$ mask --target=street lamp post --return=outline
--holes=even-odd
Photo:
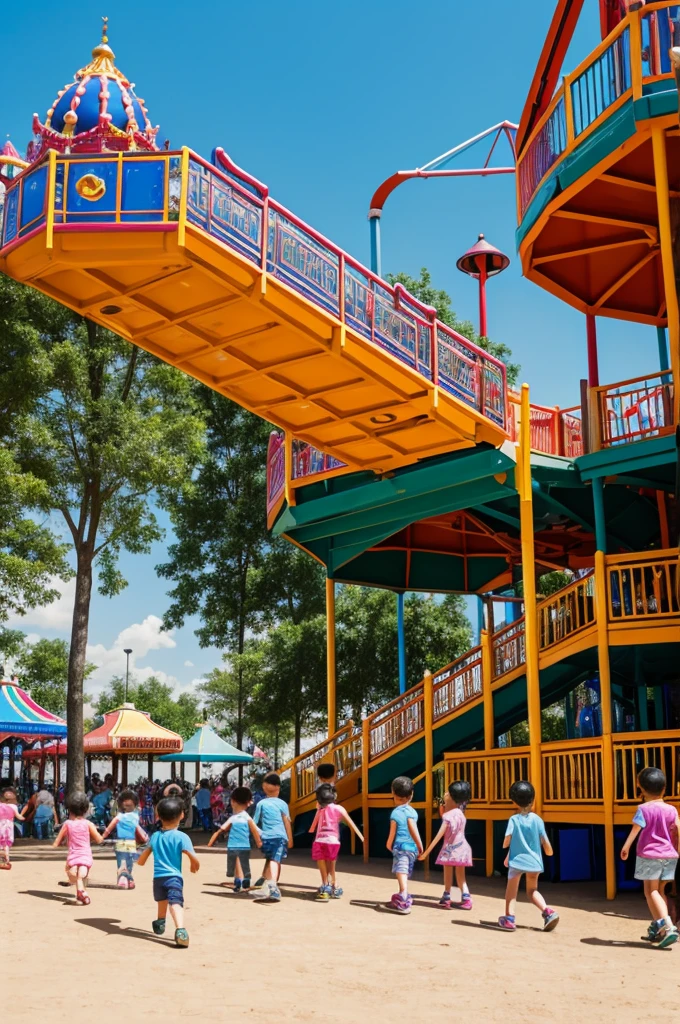
[[[476,244],[472,247],[458,259],[456,265],[459,270],[479,281],[479,337],[488,337],[487,326],[486,285],[488,278],[500,274],[510,265],[510,258],[486,241],[484,234],[480,233]]]
[[[125,694],[125,703],[129,702],[128,701],[128,696],[129,674],[129,659],[133,649],[124,649],[127,658],[126,667]]]

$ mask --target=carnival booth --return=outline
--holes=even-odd
[[[167,754],[159,757],[158,761],[165,762],[195,763],[196,784],[199,780],[201,763],[228,763],[233,766],[237,766],[254,763],[254,756],[241,751],[221,738],[211,729],[209,724],[197,724],[196,732],[184,744],[183,750],[179,755]]]
[[[64,720],[40,707],[16,681],[1,680],[0,685],[0,752],[6,745],[9,749],[9,775],[13,777],[17,744],[25,745],[40,740],[54,738],[65,738],[67,727]],[[55,780],[58,779],[58,759],[55,759]],[[0,775],[3,775],[2,768],[4,761],[0,756]]]
[[[153,761],[155,756],[161,754],[181,754],[184,744],[181,736],[155,723],[147,712],[137,710],[133,703],[126,703],[105,714],[103,724],[85,735],[83,742],[86,757],[111,757],[114,782],[118,782],[118,763],[121,762],[121,783],[126,786],[128,781],[128,758],[146,757],[148,762],[148,777],[153,778]]]

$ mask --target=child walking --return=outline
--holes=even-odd
[[[85,793],[77,792],[67,799],[68,820],[64,822],[53,844],[53,848],[58,848],[65,839],[68,845],[66,871],[70,884],[75,885],[77,902],[88,906],[91,901],[86,889],[87,881],[93,862],[91,842],[101,845],[103,840],[93,823],[85,818],[89,809],[89,800]]]
[[[20,814],[17,804],[17,795],[15,790],[10,787],[3,790],[0,796],[0,855],[2,859],[0,863],[0,870],[11,870],[10,851],[14,843],[14,821],[25,821],[24,817]]]
[[[320,901],[327,902],[332,898],[339,899],[343,894],[343,889],[336,884],[336,862],[341,847],[339,829],[341,820],[350,827],[363,843],[363,836],[344,807],[336,803],[337,792],[334,786],[328,783],[323,783],[316,788],[317,811],[309,831],[316,833],[312,848],[312,859],[317,863],[321,876],[321,885],[315,898]]]
[[[246,811],[252,802],[252,792],[247,786],[237,786],[231,795],[232,816],[222,824],[209,840],[208,847],[212,847],[220,835],[228,832],[227,845],[227,877],[234,877],[233,889],[234,893],[244,892],[251,887],[250,853],[251,849],[251,835],[259,849],[262,845],[259,829]],[[227,883],[221,883],[223,887],[227,887]]]
[[[137,858],[137,842],[144,844],[149,840],[145,831],[140,827],[139,799],[136,793],[129,788],[121,792],[117,800],[118,811],[101,836],[105,841],[112,831],[116,829],[115,849],[117,868],[117,886],[122,889],[135,889],[135,884],[133,878],[133,866]]]
[[[621,860],[627,860],[632,843],[637,839],[635,878],[643,881],[644,893],[652,918],[646,938],[661,949],[678,941],[678,932],[669,915],[665,891],[667,883],[673,881],[678,863],[680,836],[680,819],[675,808],[664,802],[666,779],[664,772],[655,767],[647,767],[640,772],[637,780],[644,802],[637,808],[630,833],[621,851]]]
[[[392,896],[390,905],[392,909],[401,914],[410,914],[412,906],[412,898],[408,893],[408,884],[417,856],[424,852],[417,825],[417,811],[410,806],[414,789],[413,783],[409,777],[401,776],[393,780],[391,787],[395,807],[390,816],[390,832],[386,846],[393,856],[392,872],[396,875],[400,891]]]
[[[257,804],[253,822],[261,829],[262,849],[265,859],[265,865],[262,876],[257,880],[254,887],[257,891],[254,898],[278,902],[282,899],[278,885],[282,861],[287,858],[287,850],[293,846],[293,836],[288,805],[279,796],[281,783],[280,776],[272,771],[266,776],[262,784],[266,797]]]
[[[443,867],[444,881],[444,891],[438,905],[444,909],[451,909],[451,893],[455,871],[455,882],[461,893],[461,901],[452,905],[457,909],[471,910],[473,905],[466,879],[466,868],[472,866],[472,853],[471,848],[465,837],[466,818],[464,812],[471,795],[471,787],[467,781],[461,780],[451,784],[445,796],[441,827],[429,846],[420,856],[418,860],[425,860],[432,850],[443,837],[444,842],[436,863]]]
[[[532,809],[535,799],[535,791],[533,785],[527,781],[518,781],[511,786],[509,795],[518,812],[509,819],[504,840],[504,848],[509,848],[506,864],[509,868],[505,900],[505,915],[498,918],[498,925],[505,930],[516,930],[515,906],[522,874],[526,874],[526,891],[530,899],[543,915],[543,931],[552,931],[559,922],[559,914],[547,904],[538,890],[538,876],[544,869],[542,850],[549,856],[554,852],[547,837],[544,821]]]
[[[157,935],[164,935],[168,909],[175,925],[175,945],[185,949],[189,944],[189,937],[184,925],[184,907],[182,858],[185,854],[189,860],[192,874],[200,869],[200,863],[194,852],[193,844],[187,834],[178,830],[184,814],[184,805],[181,799],[174,797],[167,797],[160,800],[156,809],[162,827],[151,835],[148,846],[141,854],[138,861],[140,868],[153,854],[154,862],[153,892],[157,905],[157,918],[152,923],[153,932]]]

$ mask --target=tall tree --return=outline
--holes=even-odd
[[[441,321],[493,356],[506,364],[508,385],[515,386],[520,372],[519,364],[511,362],[512,350],[505,344],[480,336],[471,321],[459,319],[452,307],[452,300],[446,291],[435,288],[432,284],[430,271],[422,267],[419,278],[414,278],[404,273],[388,274],[387,279],[392,284],[399,282],[415,297],[426,304],[435,308]]]
[[[93,574],[97,565],[100,593],[112,597],[127,585],[116,564],[122,549],[141,554],[163,535],[151,502],[168,500],[169,495],[184,486],[201,454],[203,424],[194,398],[195,386],[183,373],[165,365],[119,337],[45,299],[33,312],[41,358],[35,361],[48,382],[42,382],[40,396],[18,422],[13,445],[19,467],[40,481],[45,491],[43,506],[64,518],[71,540],[76,570],[76,585],[70,648],[67,712],[68,722],[68,790],[81,786],[84,770],[82,743],[83,686]],[[16,376],[14,387],[34,386]],[[25,365],[16,373],[31,372]]]

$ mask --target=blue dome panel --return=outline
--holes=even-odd
[[[86,86],[85,94],[80,97],[80,102],[76,110],[78,119],[75,131],[79,133],[96,127],[99,121],[99,95],[101,84],[98,78],[89,80]],[[74,83],[61,98],[55,107],[51,125],[57,132],[62,132],[64,128],[64,116],[70,108],[73,98],[80,83]]]

